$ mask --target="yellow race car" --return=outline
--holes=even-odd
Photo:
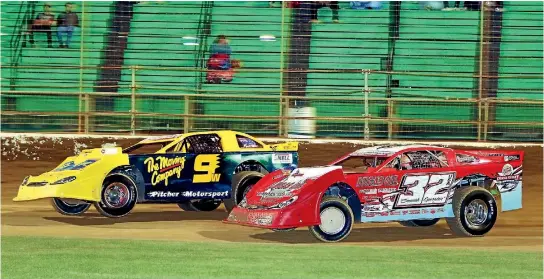
[[[52,198],[52,204],[57,211],[66,215],[79,215],[87,211],[92,203],[102,215],[109,217],[121,217],[127,215],[137,203],[177,203],[183,210],[194,211],[214,211],[223,201],[228,212],[240,202],[251,187],[267,173],[280,169],[295,169],[298,164],[298,142],[288,142],[272,145],[268,145],[249,135],[238,132],[226,131],[203,132],[154,137],[147,138],[127,148],[104,146],[100,148],[84,150],[78,155],[67,158],[55,169],[37,176],[28,176],[24,178],[14,201],[26,201],[47,198]]]

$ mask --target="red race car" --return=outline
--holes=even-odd
[[[354,222],[398,222],[405,226],[433,226],[443,217],[454,233],[465,236],[479,236],[489,232],[494,225],[499,211],[515,210],[522,208],[522,164],[524,153],[520,151],[459,150],[425,145],[383,146],[362,148],[343,157],[326,166],[296,169],[292,171],[280,170],[268,174],[254,185],[243,200],[232,211],[225,222],[284,231],[306,226],[315,237],[326,242],[341,241],[350,234]]]

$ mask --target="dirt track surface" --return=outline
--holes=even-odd
[[[35,175],[51,169],[76,151],[85,148],[98,147],[105,142],[113,142],[125,146],[138,140],[102,140],[98,139],[56,140],[2,139],[2,185],[2,235],[22,235],[106,238],[128,238],[162,240],[234,242],[260,242],[293,244],[300,243],[318,243],[304,227],[291,232],[278,233],[267,230],[225,224],[221,222],[226,216],[226,212],[221,208],[213,212],[184,212],[175,205],[137,205],[134,211],[127,217],[116,219],[103,218],[92,208],[84,216],[76,217],[63,216],[55,212],[47,200],[18,203],[11,201],[16,195],[19,184],[25,176],[31,174]],[[497,223],[491,232],[484,237],[464,238],[453,236],[444,221],[431,228],[405,228],[395,223],[375,224],[356,224],[350,236],[339,245],[388,246],[464,247],[474,249],[497,249],[542,251],[543,215],[542,194],[542,147],[525,147],[523,198],[523,209],[499,214]],[[299,150],[301,166],[324,164],[359,147],[353,144],[302,144]]]

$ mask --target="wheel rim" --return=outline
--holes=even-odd
[[[127,186],[121,183],[113,183],[108,185],[104,191],[104,201],[107,206],[113,208],[119,208],[123,207],[129,203],[130,197],[130,192]]]
[[[477,228],[486,222],[488,218],[489,209],[487,205],[483,200],[479,199],[475,199],[468,204],[465,208],[465,219],[469,227],[473,228]]]
[[[254,185],[255,184],[251,184],[247,186],[244,190],[242,195],[242,199],[244,198],[251,189]]]
[[[329,207],[322,210],[320,214],[321,223],[319,227],[323,232],[327,234],[332,235],[339,233],[345,226],[346,222],[346,217],[344,213],[341,209],[334,207]]]

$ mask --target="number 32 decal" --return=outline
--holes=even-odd
[[[422,207],[429,206],[437,206],[444,205],[447,201],[449,193],[455,177],[455,172],[447,172],[445,173],[423,174],[408,174],[403,177],[396,200],[394,204],[394,208]]]

